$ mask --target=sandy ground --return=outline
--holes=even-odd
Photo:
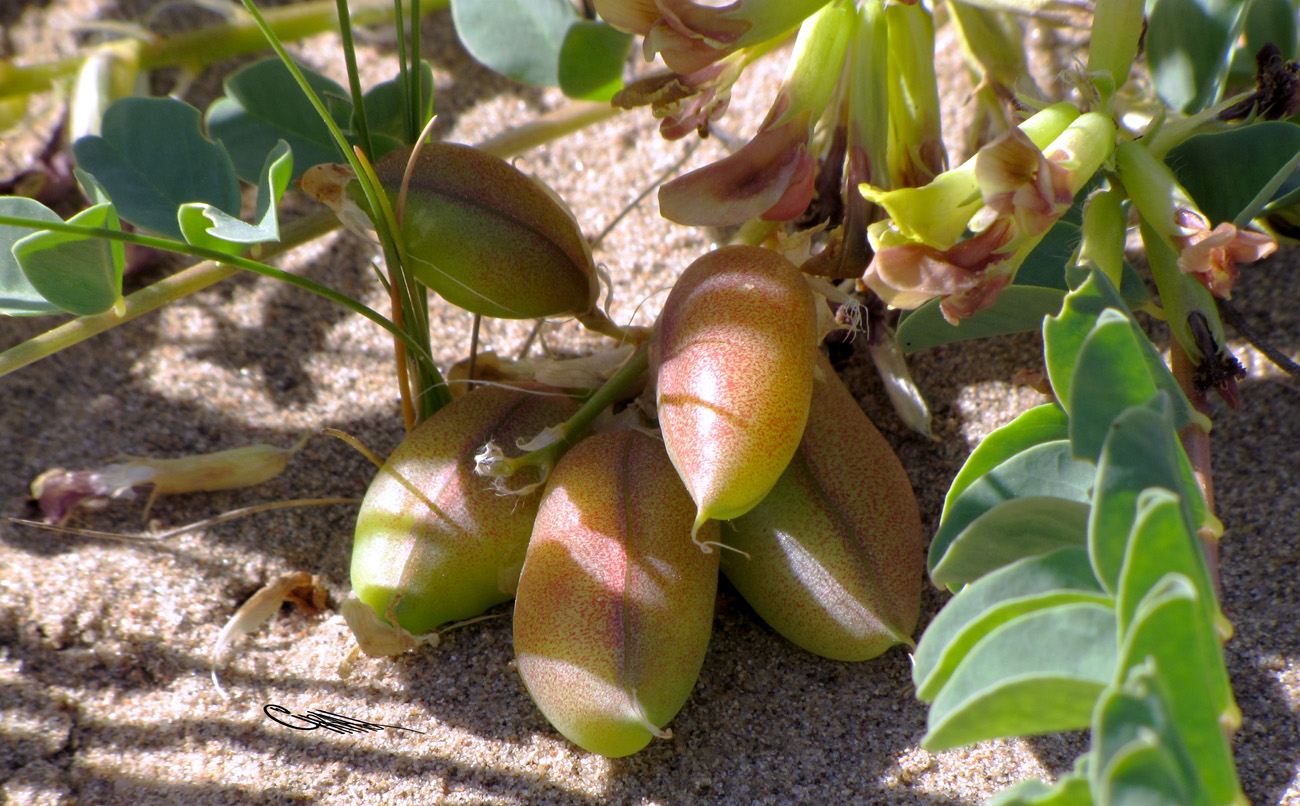
[[[994,742],[938,755],[919,748],[926,710],[910,696],[910,664],[902,649],[860,665],[825,661],[798,650],[760,623],[730,588],[720,591],[713,639],[696,692],[672,725],[675,737],[617,762],[581,752],[560,737],[533,706],[513,666],[508,606],[495,619],[447,634],[442,645],[391,661],[363,660],[345,681],[335,671],[353,640],[334,610],[311,618],[287,608],[266,628],[239,642],[220,667],[232,699],[219,697],[208,677],[209,654],[225,621],[256,589],[288,570],[320,574],[335,608],[347,595],[353,507],[333,506],[260,515],[178,537],[156,547],[65,537],[0,523],[0,801],[15,804],[616,804],[975,803],[1018,779],[1065,772],[1087,741],[1080,735]],[[308,294],[254,277],[239,277],[0,380],[0,516],[22,515],[28,481],[50,467],[88,468],[123,455],[177,456],[263,442],[285,446],[325,425],[347,431],[383,454],[402,438],[388,339],[377,329]],[[1237,628],[1226,654],[1244,719],[1235,749],[1247,794],[1255,804],[1300,803],[1300,587],[1300,391],[1238,339],[1231,344],[1249,368],[1239,412],[1215,403],[1215,460],[1223,541],[1224,608]],[[915,357],[912,370],[935,411],[935,443],[909,433],[890,409],[864,355],[849,366],[845,377],[908,466],[930,534],[948,481],[981,437],[1041,399],[1008,379],[1039,362],[1039,340],[1032,335],[928,351]],[[587,232],[597,232],[681,152],[655,138],[647,114],[620,118],[519,159],[570,200]],[[710,245],[710,234],[668,227],[650,202],[635,209],[597,253],[615,279],[614,318],[645,324],[677,272]],[[515,88],[478,68],[453,44],[445,14],[427,25],[428,55],[436,68],[441,136],[466,143],[558,104],[551,93]],[[362,495],[373,469],[347,445],[317,437],[292,462],[286,474],[257,489],[161,499],[150,516],[159,528],[196,521],[233,508],[276,499]],[[1294,357],[1300,342],[1300,254],[1291,250],[1245,272],[1236,304],[1253,326]],[[364,243],[347,234],[330,236],[284,261],[283,266],[381,306]],[[77,5],[1,9],[12,48],[43,55],[70,45],[67,28],[83,19]],[[343,735],[292,731],[263,715],[271,702],[298,713],[318,708],[413,730]],[[445,366],[468,350],[469,316],[439,308],[438,360]],[[141,500],[85,513],[81,525],[107,531],[140,531]],[[528,329],[518,324],[486,328],[485,347],[513,353]],[[43,331],[48,321],[0,321],[0,349]],[[307,62],[337,75],[339,61],[324,40],[302,48]],[[731,126],[765,112],[761,93],[740,92]],[[575,328],[563,325],[547,336],[553,345],[582,347]],[[371,73],[386,78],[389,51],[378,42]],[[923,625],[946,597],[927,588]],[[698,165],[720,153],[708,144],[691,158]]]

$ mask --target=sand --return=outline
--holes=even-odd
[[[445,634],[441,645],[391,660],[361,660],[348,680],[336,672],[353,641],[335,607],[349,595],[348,568],[354,506],[338,505],[256,515],[147,546],[57,535],[0,522],[0,803],[107,806],[169,804],[888,804],[978,803],[1015,780],[1063,773],[1087,746],[1085,734],[990,742],[940,754],[920,749],[927,710],[911,696],[909,655],[897,648],[870,662],[845,664],[812,657],[775,634],[725,584],[719,595],[713,638],[697,688],[671,727],[674,735],[627,759],[609,760],[579,750],[559,736],[534,707],[513,665],[510,614]],[[0,516],[22,516],[28,482],[45,469],[95,467],[123,455],[180,456],[261,442],[287,446],[314,428],[338,427],[385,454],[403,437],[389,340],[379,329],[309,294],[261,278],[242,275],[0,379]],[[1237,629],[1225,652],[1244,721],[1234,747],[1246,793],[1255,804],[1300,803],[1300,588],[1300,391],[1256,351],[1235,337],[1230,344],[1249,369],[1238,412],[1214,400],[1214,458],[1222,543],[1223,608]],[[935,442],[911,433],[893,413],[864,352],[845,369],[845,378],[908,467],[929,536],[949,480],[980,438],[1043,398],[1010,378],[1041,363],[1039,339],[1034,334],[929,350],[914,356],[911,369],[934,411]],[[596,232],[683,152],[655,138],[649,115],[634,113],[518,159],[569,200],[587,232]],[[78,517],[84,528],[125,532],[168,528],[267,500],[362,495],[374,468],[345,444],[315,437],[278,478],[258,488],[162,498],[142,525],[143,500],[113,502]],[[615,280],[613,318],[647,325],[675,274],[720,236],[664,224],[652,199],[634,209],[596,252]],[[438,85],[439,136],[467,143],[563,103],[554,93],[516,87],[479,69],[454,43],[446,14],[433,14],[425,28]],[[1290,249],[1243,272],[1235,304],[1253,326],[1294,358],[1300,346],[1300,253]],[[329,592],[330,610],[314,617],[286,608],[264,629],[237,641],[219,664],[227,701],[209,680],[209,655],[230,614],[261,586],[291,570],[318,574]],[[367,244],[351,234],[333,234],[283,260],[284,267],[382,306]],[[56,2],[3,10],[17,50],[41,59],[73,46],[67,27],[92,15],[117,16],[133,10]],[[353,734],[293,730],[266,717],[268,703],[299,713],[318,709],[403,728]],[[728,127],[741,136],[763,112],[779,63],[739,89]],[[437,359],[444,367],[468,351],[469,315],[438,307]],[[483,347],[513,354],[528,333],[526,322],[485,327]],[[327,37],[300,46],[306,62],[337,76],[341,62]],[[47,320],[0,320],[0,349],[49,328]],[[594,343],[566,324],[548,331],[548,345],[585,350]],[[392,51],[382,41],[367,45],[370,78],[388,77]],[[6,158],[32,151],[43,131],[6,143]],[[947,597],[926,585],[922,626]],[[710,142],[690,157],[697,166],[722,153]],[[163,276],[156,269],[127,281],[134,288]],[[212,93],[218,73],[206,73],[195,91]]]

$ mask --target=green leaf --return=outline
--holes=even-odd
[[[1096,461],[1114,418],[1127,408],[1145,403],[1156,393],[1156,387],[1143,360],[1139,343],[1131,322],[1124,313],[1108,308],[1101,313],[1095,325],[1084,341],[1078,354],[1070,388],[1070,439],[1076,458]]]
[[[1159,392],[1147,405],[1130,408],[1114,420],[1099,457],[1088,530],[1089,553],[1098,579],[1108,590],[1116,592],[1130,533],[1137,513],[1138,498],[1147,488],[1158,487],[1180,494],[1188,524],[1203,524],[1207,515],[1204,502],[1174,428],[1167,396]]]
[[[943,318],[940,308],[941,299],[937,298],[926,303],[901,320],[896,337],[906,353],[951,343],[1029,331],[1041,327],[1043,318],[1059,311],[1065,294],[1063,290],[1015,284],[1005,288],[999,295],[993,306],[981,310],[953,325]]]
[[[100,136],[83,136],[73,145],[77,164],[94,176],[112,198],[121,218],[140,227],[178,239],[182,236],[177,220],[177,209],[186,202],[205,202],[231,215],[239,215],[241,198],[238,182],[229,156],[221,145],[207,140],[199,130],[199,113],[193,106],[171,99],[132,97],[116,101],[104,115]]]
[[[61,232],[45,231],[28,235],[13,245],[12,252],[30,283],[44,298],[65,311],[79,315],[93,315],[109,310],[120,302],[125,250],[121,242]],[[116,211],[111,204],[100,204],[89,208],[69,219],[69,223],[112,229],[121,228]]]
[[[210,135],[221,142],[229,152],[240,178],[251,183],[257,182],[268,155],[282,139],[294,153],[294,179],[299,178],[306,169],[318,164],[342,162],[343,158],[329,130],[297,83],[288,68],[277,58],[272,57],[249,65],[230,75],[224,82],[225,96],[208,107],[205,123]],[[347,91],[335,82],[313,71],[300,67],[308,83],[321,98],[335,123],[346,133],[350,128],[352,108]]]
[[[197,203],[183,205],[179,212],[179,223],[188,243],[238,255],[249,244],[279,241],[279,231],[276,207],[289,182],[293,167],[293,159],[287,143],[280,141],[268,156],[263,171],[263,178],[258,188],[256,224],[247,223],[209,205]]]
[[[1088,601],[1104,604],[1110,599],[1094,578],[1085,547],[1066,547],[1044,554],[1022,558],[969,584],[947,603],[926,629],[913,656],[913,678],[918,699],[932,701],[962,659],[983,637],[999,626],[1023,614],[1069,602]]]
[[[1000,504],[1016,498],[1042,496],[1087,503],[1095,471],[1090,463],[1075,460],[1072,456],[1069,441],[1058,440],[1037,445],[1020,452],[983,474],[960,494],[947,511],[931,544],[929,555],[930,570],[934,569],[942,559],[953,540],[977,518]]]
[[[1043,327],[1045,361],[1050,382],[1057,397],[1069,411],[1072,379],[1076,361],[1083,344],[1102,312],[1109,307],[1127,314],[1148,371],[1157,387],[1167,392],[1173,404],[1175,424],[1179,430],[1191,422],[1202,422],[1205,418],[1195,412],[1156,348],[1133,320],[1130,311],[1108,278],[1094,269],[1080,286],[1069,294],[1059,315],[1045,319]]]
[[[1168,708],[1171,697],[1161,684],[1153,662],[1149,660],[1130,670],[1122,684],[1110,687],[1100,699],[1093,725],[1094,753],[1098,761],[1090,772],[1092,789],[1102,795],[1102,803],[1176,804],[1182,806],[1211,803],[1204,789],[1198,786],[1192,760]]]
[[[1117,648],[1114,614],[1108,607],[1092,603],[1072,603],[1037,611],[1012,619],[984,637],[960,664],[932,704],[922,745],[928,750],[937,751],[989,739],[1077,729],[1089,725],[1095,699],[1113,678]]]
[[[451,0],[453,22],[461,42],[473,58],[492,70],[522,83],[538,86],[557,86],[559,82],[558,68],[562,45],[569,27],[578,20],[577,12],[569,0]]]
[[[1219,97],[1230,66],[1232,53],[1243,26],[1248,3],[1241,0],[1156,0],[1149,14],[1145,39],[1145,50],[1156,93],[1166,104],[1183,113],[1190,114],[1206,109]]]
[[[375,148],[374,161],[378,160],[386,152],[399,145],[409,145],[406,127],[405,112],[407,105],[406,92],[399,80],[393,79],[376,85],[364,94],[363,103]],[[428,120],[433,114],[434,81],[432,69],[428,61],[421,61],[419,70],[421,95],[419,110],[422,120]]]
[[[1276,45],[1285,60],[1295,60],[1300,53],[1300,40],[1297,36],[1297,10],[1292,0],[1251,0],[1243,28],[1244,46],[1237,48],[1232,56],[1230,84],[1244,86],[1253,84],[1257,72],[1256,55],[1264,44],[1270,42]]]
[[[25,316],[61,313],[62,309],[46,300],[27,278],[12,251],[13,246],[20,240],[37,231],[35,227],[0,224],[0,315],[11,316]],[[33,199],[22,197],[0,197],[0,215],[28,218],[36,221],[63,222],[58,215]]]
[[[579,20],[568,29],[559,53],[558,70],[558,83],[563,92],[571,98],[597,101],[609,101],[623,86],[623,68],[633,37],[602,22]]]
[[[92,205],[112,202],[111,198],[104,187],[90,174],[78,167],[73,169],[74,176],[77,180],[83,193]]]
[[[1027,780],[1002,790],[987,802],[985,806],[1093,806],[1086,774],[1078,769],[1076,764],[1076,770],[1062,777],[1054,784],[1050,786],[1036,779]],[[1081,761],[1088,757],[1083,755]]]
[[[981,476],[1023,450],[1046,442],[1068,439],[1068,419],[1061,407],[1052,402],[1026,411],[1014,420],[990,433],[972,452],[954,479],[945,498],[941,520],[946,517],[953,503],[968,486]]]
[[[1189,577],[1182,574],[1170,573],[1155,583],[1137,606],[1130,628],[1121,645],[1121,667],[1138,667],[1154,660],[1155,673],[1168,696],[1163,705],[1190,757],[1193,774],[1198,780],[1196,787],[1210,794],[1213,803],[1228,804],[1241,795],[1230,747],[1224,730],[1225,726],[1234,729],[1240,725],[1240,713],[1232,699],[1231,688],[1217,637],[1203,610],[1206,597],[1199,594]]]
[[[1118,585],[1117,616],[1121,634],[1125,633],[1142,597],[1168,573],[1178,573],[1192,580],[1198,591],[1205,592],[1203,617],[1207,624],[1226,623],[1212,595],[1213,588],[1198,539],[1186,523],[1180,496],[1166,489],[1154,487],[1142,491],[1138,496],[1134,523],[1128,540]]]
[[[1181,781],[1177,762],[1152,730],[1142,730],[1116,753],[1097,787],[1098,797],[1097,803],[1139,806],[1205,806],[1209,803],[1199,794],[1194,798]]]
[[[1280,121],[1268,121],[1223,132],[1195,136],[1171,150],[1166,160],[1178,179],[1213,225],[1227,221],[1242,227],[1259,214],[1300,164],[1300,126]]]
[[[1023,496],[1006,501],[979,515],[953,539],[942,557],[931,571],[931,577],[935,584],[954,589],[1019,559],[1055,550],[1065,546],[1087,546],[1088,504],[1047,496]]]

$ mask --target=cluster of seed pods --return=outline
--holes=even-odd
[[[634,428],[580,435],[531,493],[505,497],[475,471],[475,456],[485,444],[514,445],[570,418],[578,403],[539,387],[481,387],[456,399],[414,430],[389,458],[368,491],[358,519],[352,567],[353,600],[343,610],[363,650],[373,656],[396,654],[436,635],[438,626],[473,617],[514,597],[514,646],[520,675],[536,703],[556,729],[583,749],[613,757],[635,753],[666,730],[697,682],[709,639],[719,570],[774,629],[801,647],[830,658],[861,660],[910,641],[918,616],[922,566],[921,527],[915,498],[901,464],[818,350],[817,302],[797,267],[775,252],[757,247],[729,247],[706,254],[682,272],[650,337],[647,387],[653,387],[659,437]],[[577,293],[559,297],[566,307],[589,293],[589,252],[558,250],[553,261]],[[533,231],[565,230],[570,225],[552,216]],[[440,254],[438,283],[455,261]],[[514,210],[508,218],[513,227],[528,213]],[[458,205],[472,194],[452,189]],[[503,172],[496,182],[521,182]]]

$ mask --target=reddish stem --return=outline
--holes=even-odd
[[[1215,518],[1215,505],[1209,433],[1195,422],[1180,431],[1179,436],[1205,500],[1208,515]],[[1197,388],[1193,380],[1195,366],[1181,345],[1175,339],[1171,346],[1171,366],[1173,374],[1195,410],[1209,418],[1210,412],[1205,392]],[[1217,593],[1222,593],[1219,573],[1219,536],[1208,525],[1200,525],[1198,531],[1209,574]]]

